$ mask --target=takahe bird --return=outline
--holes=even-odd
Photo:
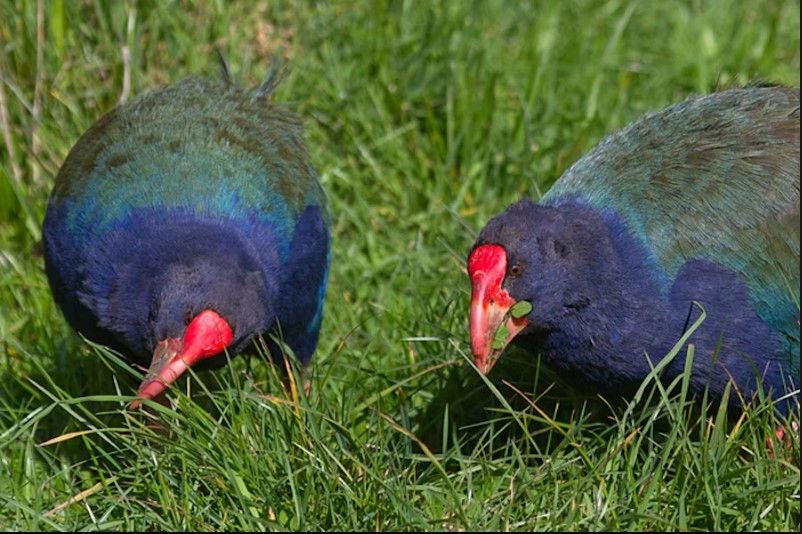
[[[280,79],[275,68],[262,84],[248,93],[238,88],[227,75],[221,81],[192,77],[144,95],[111,111],[85,132],[72,149],[57,175],[43,225],[45,264],[53,295],[70,325],[88,339],[110,347],[132,362],[149,369],[137,396],[164,403],[163,390],[188,368],[216,368],[244,349],[259,334],[277,333],[304,365],[311,359],[319,337],[330,256],[330,222],[325,194],[307,151],[299,116],[269,101]],[[272,339],[265,339],[273,357],[281,359],[281,350]]]
[[[471,281],[470,332],[476,366],[487,374],[510,341],[542,357],[544,362],[578,389],[609,397],[624,397],[634,392],[651,370],[700,316],[699,303],[707,317],[687,341],[696,345],[689,386],[695,395],[707,390],[713,400],[721,400],[728,380],[735,385],[728,408],[735,413],[757,393],[758,384],[776,400],[799,387],[800,195],[800,89],[753,85],[690,99],[646,116],[604,139],[566,172],[537,204],[524,198],[488,222],[479,235],[467,261]],[[664,379],[683,373],[686,358],[679,356],[663,370]],[[789,404],[798,406],[798,396],[790,395],[776,407],[787,414]]]

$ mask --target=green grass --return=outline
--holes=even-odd
[[[632,405],[611,410],[599,399],[584,402],[523,354],[510,352],[487,381],[470,366],[467,321],[469,286],[463,263],[476,233],[487,220],[523,194],[537,197],[600,138],[645,113],[696,94],[757,79],[800,85],[799,3],[792,0],[635,2],[622,0],[293,2],[0,0],[0,381],[0,530],[762,530],[799,531],[799,445],[789,451],[795,462],[768,456],[764,440],[774,427],[765,405],[732,424],[719,413],[701,414],[684,396],[685,381],[658,387],[649,379]],[[40,226],[53,178],[77,136],[119,101],[190,74],[218,74],[215,46],[221,47],[244,86],[259,83],[273,54],[289,56],[292,70],[276,97],[304,117],[311,154],[329,194],[334,223],[332,269],[319,352],[303,378],[312,382],[310,395],[289,386],[260,360],[239,358],[224,370],[187,379],[176,410],[161,414],[170,436],[147,429],[147,420],[124,409],[136,386],[130,369],[71,333],[50,297],[39,248]]]

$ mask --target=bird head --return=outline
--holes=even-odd
[[[575,205],[558,207],[539,205],[525,198],[491,220],[481,232],[468,258],[468,272],[472,286],[470,313],[470,331],[474,361],[483,374],[490,371],[506,347],[515,339],[541,340],[555,331],[576,332],[585,319],[580,318],[601,281],[606,280],[606,269],[615,264],[602,248],[608,246],[600,218],[583,213],[587,208]]]
[[[265,331],[272,322],[272,314],[262,276],[246,258],[235,254],[219,254],[215,257],[210,251],[206,254],[183,254],[171,263],[163,263],[160,272],[151,280],[143,283],[149,287],[146,309],[139,305],[136,317],[147,316],[147,323],[134,329],[147,335],[142,345],[152,356],[146,376],[137,393],[138,398],[161,401],[161,394],[190,367],[201,369],[220,367],[226,363],[225,350],[232,357],[242,350],[254,333]],[[137,408],[142,402],[136,401],[131,408]]]
[[[145,378],[138,389],[137,396],[141,399],[154,399],[159,397],[166,389],[171,384],[190,367],[205,359],[218,355],[230,344],[233,338],[233,332],[227,321],[214,311],[208,309],[201,312],[190,321],[182,338],[167,338],[159,342],[154,352],[151,365]],[[136,400],[131,407],[136,410],[141,404],[141,400]]]

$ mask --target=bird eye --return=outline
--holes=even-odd
[[[514,264],[510,267],[509,271],[509,275],[515,277],[519,276],[523,271],[523,269],[520,264]]]
[[[555,240],[554,243],[554,250],[557,255],[562,258],[564,258],[567,256],[569,251],[567,246],[560,242]]]

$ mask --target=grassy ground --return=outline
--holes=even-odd
[[[762,408],[731,424],[715,413],[702,416],[683,400],[683,381],[666,390],[647,382],[631,406],[611,411],[599,400],[584,402],[523,354],[508,354],[487,381],[470,366],[467,321],[469,287],[463,264],[475,234],[490,217],[523,194],[537,197],[574,161],[603,136],[646,112],[698,93],[758,79],[800,85],[799,3],[792,0],[635,2],[626,0],[289,2],[0,0],[0,461],[0,530],[800,530],[799,463],[767,456],[764,441],[773,424]],[[40,226],[53,178],[70,147],[88,126],[120,101],[192,73],[218,74],[214,46],[220,46],[245,86],[259,82],[273,53],[288,56],[293,70],[276,97],[304,117],[311,153],[328,191],[334,219],[332,269],[319,352],[306,374],[313,384],[309,395],[287,386],[260,360],[241,358],[222,371],[188,379],[176,395],[178,410],[162,415],[172,429],[169,439],[149,431],[142,419],[124,410],[134,385],[133,373],[100,348],[87,345],[70,331],[50,298],[39,249]]]

